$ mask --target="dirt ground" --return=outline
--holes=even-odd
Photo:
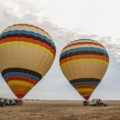
[[[120,120],[120,101],[103,101],[109,105],[106,107],[98,107],[82,106],[82,102],[80,101],[24,101],[24,104],[21,106],[8,106],[4,108],[0,107],[0,120]]]

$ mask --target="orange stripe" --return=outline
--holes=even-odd
[[[79,91],[80,95],[85,96],[89,96],[93,93],[91,92],[80,92]]]
[[[74,87],[77,89],[82,88],[94,88],[95,90],[96,86],[94,85],[79,85]]]
[[[78,43],[73,43],[69,45],[66,46],[63,50],[67,48],[72,46],[77,45],[89,44],[96,45],[100,46],[104,48],[104,46],[98,43],[90,42],[76,42]]]
[[[14,94],[24,94],[24,95],[28,93],[31,89],[32,88],[24,86],[18,85],[13,85],[9,86],[11,90],[12,90]]]
[[[52,52],[54,55],[55,57],[55,53],[54,49],[51,48],[51,47],[44,43],[40,41],[32,39],[32,38],[19,37],[16,37],[12,38],[6,38],[1,40],[0,43],[1,44],[7,42],[16,41],[20,41],[29,42],[43,46]]]
[[[14,91],[19,92],[23,91],[27,89],[30,90],[32,88],[30,87],[29,87],[21,85],[11,85],[10,88]]]
[[[59,64],[63,64],[63,63],[71,60],[80,59],[89,59],[87,58],[96,59],[100,59],[104,60],[108,62],[109,61],[108,58],[104,57],[105,56],[95,55],[91,55],[93,54],[89,55],[85,54],[87,55],[78,55],[65,58],[59,62],[61,63]]]

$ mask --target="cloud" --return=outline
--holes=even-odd
[[[115,60],[116,61],[120,63],[120,38],[117,38],[109,36],[96,36],[95,39],[99,41],[101,42],[99,43],[102,43],[104,45],[108,52],[109,56],[114,58]]]
[[[44,7],[40,6],[40,8],[36,7],[36,5],[32,3],[34,2],[29,2],[28,0],[24,1],[25,0],[14,0],[8,1],[10,0],[6,0],[4,1],[0,1],[1,6],[0,9],[0,21],[1,27],[0,29],[1,31],[8,26],[13,24],[20,23],[24,23],[33,24],[38,26],[46,30],[53,38],[57,46],[58,54],[62,48],[68,43],[73,40],[79,39],[82,38],[89,38],[94,39],[98,41],[104,45],[107,49],[108,52],[110,56],[114,57],[116,61],[120,62],[120,38],[115,38],[111,36],[102,36],[94,34],[92,34],[85,30],[86,29],[82,27],[78,28],[64,28],[57,24],[54,24],[53,20],[49,13]]]
[[[10,1],[8,0],[4,1],[0,1],[1,6],[0,9],[0,14],[1,12],[0,16],[1,20],[0,18],[1,27],[0,30],[4,29],[5,28],[9,25],[15,24],[17,23],[21,23],[36,24],[43,19],[44,19],[45,16],[42,15],[43,13],[42,7],[41,9],[36,8],[33,4],[26,1],[26,2],[23,0],[17,0],[19,1],[13,0]]]

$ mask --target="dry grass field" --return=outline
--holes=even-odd
[[[82,102],[78,101],[24,101],[24,102],[23,106],[8,106],[4,108],[0,107],[0,120],[120,120],[120,101],[103,101],[109,105],[106,107],[98,107],[82,106]]]

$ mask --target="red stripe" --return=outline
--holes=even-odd
[[[82,96],[87,100],[88,100],[90,96]]]
[[[69,45],[66,46],[66,48],[65,46],[63,50],[67,48],[75,45],[79,45],[88,44],[97,45],[104,48],[104,46],[98,43],[90,42],[76,42],[78,43],[73,43]]]
[[[29,42],[40,45],[41,46],[43,46],[52,52],[55,57],[55,53],[54,49],[51,48],[51,47],[44,43],[40,41],[35,40],[31,38],[18,37],[14,37],[14,39],[10,38],[6,38],[1,40],[0,43],[1,44],[7,42],[16,41],[20,41]]]
[[[51,36],[44,30],[36,26],[27,24],[15,24],[10,26],[7,28],[14,26],[26,26],[33,27],[42,31],[46,33],[47,33],[47,35]]]
[[[22,98],[26,95],[24,94],[14,94],[18,97],[16,98]]]
[[[34,80],[28,78],[17,76],[13,76],[11,77],[7,77],[6,81],[7,83],[12,80],[17,80],[24,81],[34,84],[35,86],[37,82]]]

